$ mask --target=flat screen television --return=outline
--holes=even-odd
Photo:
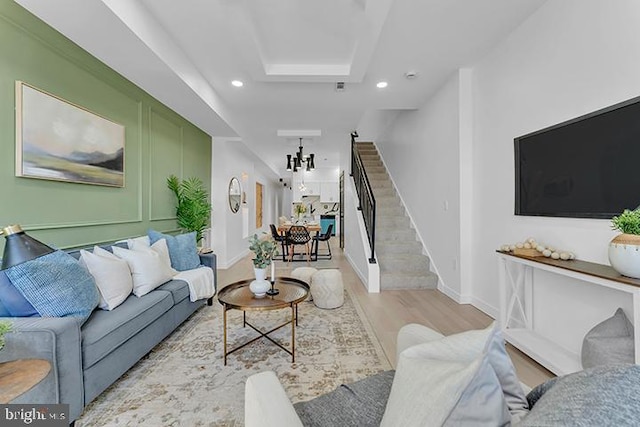
[[[515,157],[515,215],[587,218],[611,218],[626,209],[636,209],[640,204],[640,97],[615,105],[514,139]]]

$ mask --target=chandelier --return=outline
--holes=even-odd
[[[287,153],[287,166],[286,170],[296,172],[303,167],[303,163],[306,164],[306,170],[309,171],[315,169],[314,160],[314,154],[310,154],[307,156],[303,154],[302,138],[299,138],[299,148],[298,152],[293,155]]]

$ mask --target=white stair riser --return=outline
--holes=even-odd
[[[423,260],[418,261],[414,260],[415,261],[380,259],[380,272],[406,272],[427,274],[430,273],[429,266],[427,262]]]
[[[380,241],[416,241],[416,235],[414,230],[407,228],[381,228],[377,227],[376,232],[376,239]]]

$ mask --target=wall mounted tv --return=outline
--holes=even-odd
[[[626,209],[634,209],[640,205],[640,97],[609,107],[514,139],[515,157],[515,215],[587,218],[610,218]]]

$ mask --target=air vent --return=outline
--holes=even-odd
[[[336,82],[336,84],[335,88],[336,92],[343,92],[345,89],[345,83],[343,82]]]

